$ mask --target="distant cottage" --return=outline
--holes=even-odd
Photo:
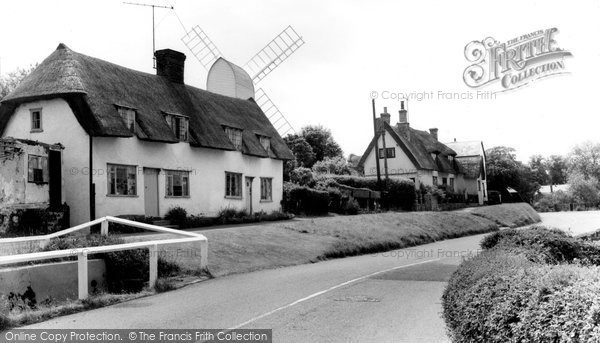
[[[386,173],[386,164],[388,177],[410,179],[415,182],[417,189],[423,186],[441,187],[452,193],[462,194],[466,197],[475,196],[479,204],[485,203],[487,199],[485,156],[482,141],[442,143],[438,141],[438,128],[432,128],[429,132],[417,130],[411,127],[408,121],[408,113],[402,101],[398,124],[390,126],[391,116],[386,109],[376,120],[377,132],[362,156],[358,164],[365,176],[377,176],[376,157],[379,158],[380,172],[383,177]],[[375,152],[376,142],[379,150]]]
[[[282,162],[294,157],[268,119],[253,99],[242,99],[216,94],[184,84],[184,54],[169,49],[156,51],[157,75],[139,72],[75,52],[61,43],[15,90],[0,102],[0,137],[12,137],[60,144],[64,149],[62,153],[64,182],[63,200],[70,206],[72,225],[106,215],[143,214],[154,217],[163,215],[170,207],[181,206],[190,213],[212,215],[225,208],[245,209],[250,212],[279,210],[282,196]]]

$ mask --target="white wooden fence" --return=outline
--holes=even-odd
[[[88,255],[93,254],[136,249],[145,248],[149,249],[149,287],[154,288],[158,275],[158,245],[198,242],[200,249],[200,269],[207,269],[208,241],[204,235],[137,222],[109,216],[107,216],[93,221],[47,235],[10,238],[0,239],[0,244],[7,243],[17,243],[38,241],[41,248],[45,247],[52,239],[86,229],[97,224],[101,224],[101,235],[107,236],[110,222],[116,223],[147,230],[184,236],[184,238],[157,240],[111,245],[78,248],[72,249],[21,254],[6,256],[0,256],[0,266],[23,262],[37,261],[74,256],[78,256],[78,291],[79,299],[84,299],[88,297]]]

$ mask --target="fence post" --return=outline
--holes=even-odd
[[[155,287],[158,276],[158,248],[157,244],[156,244],[149,246],[149,288],[153,289]]]
[[[81,300],[88,298],[88,260],[87,251],[84,249],[78,252],[78,298]]]
[[[105,219],[105,220],[101,222],[101,228],[100,232],[102,236],[107,236],[108,234],[108,229],[109,223],[107,219]]]
[[[208,270],[208,240],[204,239],[199,242],[200,246],[200,266],[201,270]]]

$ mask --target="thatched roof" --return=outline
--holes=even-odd
[[[456,142],[444,143],[449,147],[454,150],[457,154],[457,156],[475,156],[484,155],[483,142],[479,141],[468,141],[458,142],[454,141]]]
[[[472,178],[476,178],[480,176],[485,180],[485,173],[483,173],[484,169],[483,162],[483,156],[462,156],[455,159],[459,163],[462,173],[467,177]]]
[[[139,139],[158,142],[173,143],[179,142],[164,118],[165,113],[184,115],[190,117],[190,136],[189,141],[192,146],[227,150],[236,150],[224,132],[223,125],[243,129],[243,154],[281,159],[292,159],[293,155],[263,112],[254,101],[227,97],[186,85],[170,82],[167,78],[137,71],[75,52],[61,43],[56,50],[47,58],[11,93],[2,100],[0,107],[0,134],[3,130],[17,105],[27,101],[60,97],[67,101],[80,123],[89,134],[96,136],[129,137],[133,136],[118,113],[116,105],[136,108],[136,135]],[[263,135],[271,138],[271,152],[270,157],[262,146],[257,135]]]
[[[395,141],[418,169],[433,170],[450,173],[459,174],[459,168],[448,160],[448,156],[456,156],[454,151],[436,139],[427,132],[414,129],[409,126],[392,126],[378,119],[376,124],[379,128],[383,124],[386,131]],[[374,147],[376,142],[380,135],[378,128],[378,135],[374,137],[361,158],[358,166],[363,166],[367,156]],[[434,159],[432,155],[433,152],[438,156]]]

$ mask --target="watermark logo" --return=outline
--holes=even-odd
[[[545,30],[540,30],[520,36],[502,43],[490,37],[480,41],[473,41],[466,45],[464,53],[466,58],[471,64],[464,71],[463,78],[466,85],[472,88],[478,88],[486,86],[496,86],[500,92],[518,88],[526,85],[533,81],[550,76],[566,73],[564,59],[573,55],[569,51],[559,48],[554,36],[558,33],[558,28],[550,28]]]

